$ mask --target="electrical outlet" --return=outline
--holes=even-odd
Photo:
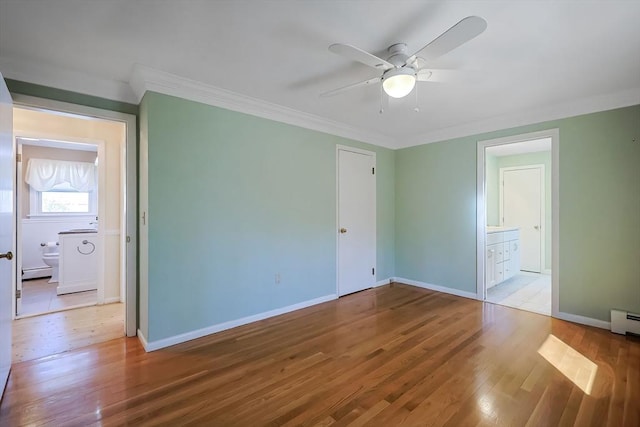
[[[280,284],[281,280],[281,276],[280,273],[276,273],[275,276],[275,284]]]

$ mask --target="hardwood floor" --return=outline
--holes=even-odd
[[[283,425],[351,426],[430,425],[463,426],[488,425],[531,426],[563,425],[594,426],[640,426],[640,344],[637,340],[519,310],[402,285],[384,286],[147,354],[135,338],[118,339],[46,358],[14,365],[0,410],[0,425],[197,425],[230,426]]]
[[[121,303],[98,305],[14,320],[12,326],[12,363],[35,359],[106,341],[124,336],[125,306]]]

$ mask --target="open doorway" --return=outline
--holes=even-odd
[[[486,301],[547,315],[557,314],[557,273],[554,269],[554,242],[557,237],[557,216],[553,209],[557,194],[557,164],[557,130],[486,141],[479,141],[478,149],[478,298]]]
[[[16,248],[17,252],[14,303],[14,354],[22,352],[16,346],[58,349],[69,349],[73,342],[85,345],[102,336],[114,337],[114,323],[119,325],[119,336],[134,336],[136,332],[136,198],[135,116],[103,110],[17,95],[14,110],[14,132],[16,147]],[[82,323],[73,328],[67,325],[75,317]],[[108,324],[108,334],[102,334],[101,328]],[[56,343],[42,343],[50,339],[61,341]],[[61,333],[52,336],[51,329]],[[61,327],[51,327],[57,321]]]
[[[97,304],[98,286],[104,284],[105,280],[98,280],[100,255],[97,249],[103,246],[98,240],[98,144],[82,143],[23,137],[16,135],[16,144],[18,158],[16,170],[17,254],[17,276],[15,316],[19,318]],[[17,111],[18,118],[25,113]]]

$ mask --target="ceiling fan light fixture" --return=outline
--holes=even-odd
[[[388,71],[383,77],[382,85],[384,90],[390,97],[397,98],[401,98],[406,96],[412,91],[415,86],[416,82],[415,70],[407,68],[400,68]]]

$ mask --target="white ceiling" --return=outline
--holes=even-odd
[[[70,0],[42,1],[0,0],[0,71],[7,77],[136,103],[128,84],[135,63],[301,112],[305,114],[378,136],[389,147],[402,147],[565,116],[640,103],[640,1],[377,1],[273,0],[269,1],[145,0]],[[416,51],[464,17],[477,14],[489,23],[486,32],[430,64],[431,69],[456,69],[447,83],[419,83],[419,113],[414,113],[414,96],[391,101],[383,115],[379,114],[380,87],[364,87],[332,97],[320,98],[322,92],[376,76],[377,71],[329,52],[327,46],[340,41],[379,55],[392,43],[405,42],[410,52]]]

